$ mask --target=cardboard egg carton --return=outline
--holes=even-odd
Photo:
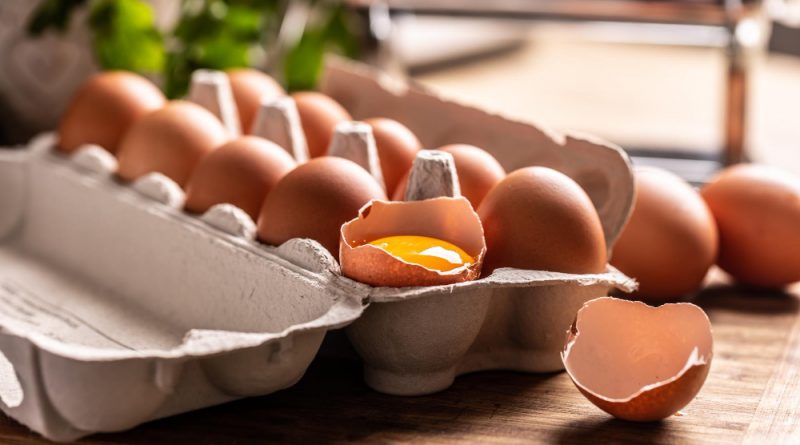
[[[116,159],[98,147],[86,147],[69,157],[54,152],[55,137],[44,134],[22,150],[0,151],[0,407],[10,416],[50,439],[68,441],[95,432],[124,430],[143,422],[243,397],[270,393],[295,384],[316,354],[327,330],[351,324],[347,334],[365,362],[367,384],[380,391],[397,394],[422,394],[447,388],[457,374],[484,369],[515,369],[535,372],[562,369],[559,354],[566,330],[582,303],[615,287],[628,291],[636,284],[612,268],[605,274],[583,275],[504,269],[478,281],[424,288],[375,288],[344,278],[335,259],[315,241],[296,239],[274,248],[255,241],[255,224],[244,212],[230,205],[217,205],[199,217],[182,212],[183,190],[163,175],[150,174],[128,185],[115,180]],[[569,175],[585,188],[599,212],[608,246],[612,245],[629,214],[634,193],[629,161],[621,149],[590,139],[549,134],[533,126],[444,100],[418,88],[392,82],[366,67],[334,59],[328,64],[321,90],[342,103],[356,118],[387,116],[405,123],[431,148],[454,142],[471,143],[489,150],[508,171],[527,165],[548,165]]]
[[[450,386],[457,375],[480,370],[503,369],[533,372],[549,372],[563,369],[560,353],[564,344],[565,334],[579,308],[588,300],[607,295],[612,288],[630,292],[637,285],[634,281],[609,266],[604,274],[580,275],[502,268],[482,279],[445,286],[400,289],[392,288],[373,288],[370,293],[370,305],[362,316],[347,328],[348,337],[365,364],[365,378],[368,385],[381,392],[402,395],[417,395],[440,391]],[[589,137],[561,135],[543,130],[537,126],[443,99],[419,86],[400,83],[362,65],[336,61],[324,78],[322,91],[337,100],[357,119],[379,116],[392,118],[407,125],[428,149],[454,143],[472,144],[490,152],[507,171],[533,165],[551,167],[568,175],[584,188],[599,214],[609,252],[631,212],[634,195],[633,179],[628,157],[620,148]]]
[[[0,151],[0,394],[5,413],[52,440],[67,441],[95,432],[124,430],[149,420],[244,397],[270,393],[294,384],[313,360],[327,330],[348,324],[361,314],[369,288],[341,277],[333,257],[314,241],[293,240],[275,248],[253,241],[253,223],[241,210],[222,204],[199,218],[181,212],[182,190],[161,175],[146,176],[130,186],[120,184],[111,176],[116,160],[100,148],[87,148],[68,159],[52,151],[54,137],[39,137],[27,150]]]

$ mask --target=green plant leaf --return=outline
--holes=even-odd
[[[284,61],[284,77],[287,87],[290,91],[307,90],[315,87],[321,74],[325,47],[325,34],[324,29],[307,29],[297,44],[288,52]]]
[[[307,28],[299,41],[288,53],[284,62],[284,75],[288,90],[292,91],[312,89],[316,87],[322,72],[325,52],[335,52],[350,57],[356,57],[359,49],[359,43],[354,25],[348,22],[345,8],[337,3],[322,10],[325,19],[319,24]]]
[[[98,61],[104,69],[122,69],[145,73],[161,73],[165,64],[165,55],[162,36],[155,26],[154,15],[150,5],[140,0],[102,0],[93,2],[91,6],[89,23],[94,33],[94,47]]]
[[[222,70],[237,67],[251,66],[254,62],[251,57],[258,48],[266,29],[273,24],[277,11],[278,0],[183,0],[181,17],[174,30],[172,40],[169,45],[165,74],[166,92],[169,97],[180,97],[186,92],[192,71],[199,68],[206,68]]]
[[[261,61],[252,55],[263,54],[260,46],[268,43],[279,28],[282,15],[288,1],[304,1],[315,10],[315,24],[307,28],[294,47],[287,50],[282,65],[287,86],[291,90],[314,88],[320,77],[325,51],[333,51],[352,57],[357,55],[359,47],[358,32],[349,21],[349,14],[339,1],[331,0],[181,0],[181,12],[177,24],[165,38],[155,26],[153,10],[145,0],[43,0],[28,23],[28,31],[33,35],[38,35],[49,29],[66,30],[75,11],[83,6],[89,5],[89,25],[93,33],[93,44],[97,60],[104,69],[125,69],[147,74],[163,74],[165,93],[172,98],[185,95],[192,71],[200,68],[225,69],[252,65]]]

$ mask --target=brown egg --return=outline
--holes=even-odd
[[[483,268],[484,275],[491,273],[495,268],[508,267],[579,274],[600,273],[606,269],[606,246],[601,223],[599,217],[588,196],[578,184],[562,173],[545,167],[528,167],[512,172],[492,189],[477,210],[483,224],[487,246],[487,253]]]
[[[452,144],[438,149],[453,154],[462,193],[472,204],[476,209],[490,190],[506,176],[506,172],[496,159],[486,151],[474,146],[463,144]]]
[[[706,380],[713,355],[713,341],[710,322],[702,309],[689,303],[667,304],[655,308],[642,303],[605,297],[589,301],[579,311],[567,338],[562,358],[566,371],[580,392],[599,408],[616,417],[627,420],[644,422],[660,420],[673,415],[692,401]]]
[[[275,98],[286,94],[281,85],[268,75],[256,69],[244,68],[229,69],[226,72],[230,80],[233,95],[236,105],[241,124],[242,133],[250,133],[254,119],[257,114],[262,99],[267,98]]]
[[[463,144],[455,144],[445,146],[438,149],[453,154],[462,195],[470,201],[474,208],[478,207],[488,192],[506,176],[506,172],[496,159],[486,151],[474,146]],[[393,194],[393,200],[403,200],[408,180],[407,172]]]
[[[648,302],[666,302],[699,289],[707,272],[716,260],[717,248],[717,231],[714,219],[700,195],[681,178],[664,170],[653,168],[636,168],[635,173],[636,199],[632,215],[615,244],[610,263],[627,275],[639,281],[639,290],[631,295]]]
[[[777,168],[751,164],[731,167],[722,172],[703,188],[702,195],[715,218],[720,236],[718,265],[741,283],[768,288],[781,288],[800,279],[800,178]]]
[[[326,154],[336,125],[342,122],[353,120],[350,115],[339,103],[324,94],[313,92],[299,92],[291,94],[296,104],[307,143],[310,157],[318,157]]]
[[[281,178],[295,167],[296,162],[284,149],[267,140],[252,136],[244,136],[225,144],[206,155],[198,164],[188,183],[185,209],[194,213],[203,213],[215,204],[228,203],[237,206],[256,220],[267,194]]]
[[[172,101],[163,107],[144,116],[137,121],[124,136],[118,152],[119,164],[118,175],[125,180],[131,181],[151,172],[160,172],[173,180],[184,189],[194,168],[202,157],[228,140],[228,134],[218,119],[207,110],[196,104],[184,101]]]
[[[473,280],[479,277],[483,258],[486,248],[480,220],[466,199],[462,197],[454,198],[441,197],[419,201],[403,202],[376,201],[360,210],[358,217],[344,224],[341,229],[340,250],[342,273],[349,278],[375,286],[391,286],[396,287],[441,285]]]
[[[84,83],[72,99],[62,117],[58,129],[59,142],[57,148],[69,154],[84,144],[96,144],[115,154],[122,137],[135,120],[149,112],[163,106],[165,102],[164,94],[148,80],[136,74],[122,71],[111,71],[97,74]]]
[[[315,159],[299,166],[290,172],[279,181],[266,198],[259,216],[257,234],[259,240],[272,245],[279,245],[293,238],[309,238],[317,241],[338,259],[340,233],[341,225],[358,215],[359,209],[373,199],[386,199],[384,191],[374,178],[360,166],[346,159],[326,156]]]
[[[410,169],[418,151],[422,148],[419,140],[406,126],[392,119],[378,117],[364,120],[372,127],[375,140],[386,190],[391,191],[395,190],[402,178]]]

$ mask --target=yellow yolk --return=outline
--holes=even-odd
[[[411,235],[388,236],[368,243],[371,245],[376,246],[397,257],[409,263],[417,264],[433,270],[445,272],[474,262],[473,258],[460,248],[446,241],[430,237]]]

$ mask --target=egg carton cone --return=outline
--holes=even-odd
[[[276,248],[254,242],[255,224],[243,211],[223,203],[198,218],[182,212],[183,192],[173,181],[155,173],[130,184],[121,184],[112,176],[117,160],[99,147],[86,146],[69,158],[54,151],[54,137],[45,134],[23,150],[0,150],[0,405],[5,413],[51,440],[69,441],[91,433],[125,430],[146,421],[244,397],[267,394],[290,386],[298,381],[317,352],[327,331],[350,323],[362,313],[369,288],[341,277],[337,262],[317,242],[294,239]]]
[[[614,288],[629,292],[635,289],[635,282],[609,265],[605,273],[582,275],[502,268],[481,279],[444,286],[404,288],[372,288],[369,294],[370,305],[362,316],[347,328],[348,338],[364,362],[366,383],[377,391],[400,395],[420,395],[447,389],[458,375],[474,371],[500,369],[533,372],[549,372],[563,370],[560,354],[565,341],[565,334],[579,309],[586,301],[607,295]],[[418,85],[398,81],[363,65],[331,58],[320,89],[339,102],[357,119],[379,116],[397,120],[413,131],[427,149],[454,143],[472,144],[491,153],[508,172],[532,165],[549,167],[564,173],[581,185],[592,201],[600,217],[609,254],[632,209],[635,188],[629,158],[622,149],[594,138],[549,132],[534,124],[514,119],[442,98]]]

